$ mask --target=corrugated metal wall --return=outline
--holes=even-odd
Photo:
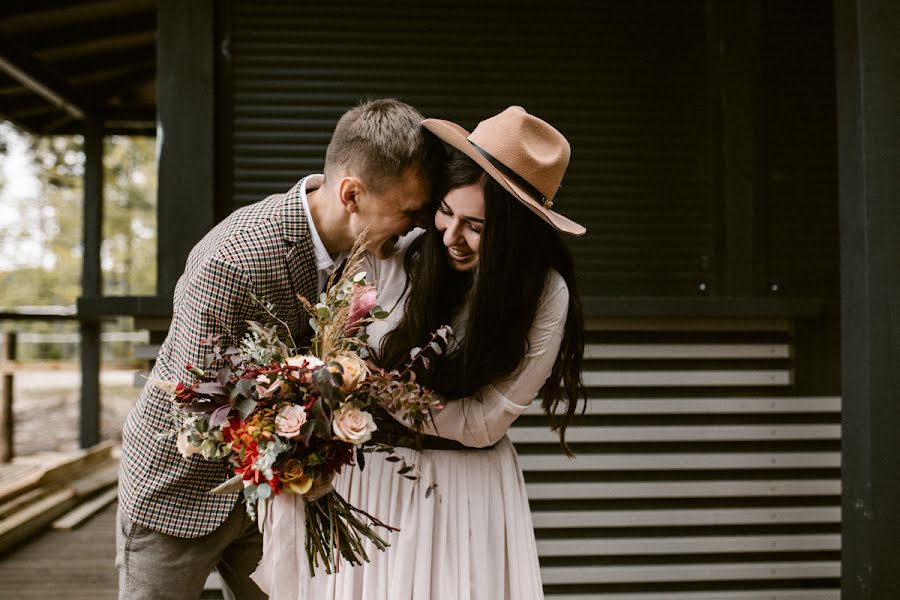
[[[686,2],[583,2],[529,6],[507,3],[359,3],[231,2],[229,41],[233,152],[233,208],[285,189],[303,174],[320,169],[331,130],[341,113],[364,97],[395,96],[414,104],[426,115],[450,118],[469,128],[509,105],[518,103],[556,125],[572,142],[573,159],[556,204],[562,212],[587,225],[588,235],[571,243],[578,256],[583,295],[692,296],[705,294],[697,285],[716,274],[716,215],[710,179],[710,125],[703,1]]]
[[[557,437],[548,430],[536,402],[508,433],[518,450],[528,486],[547,600],[838,600],[840,583],[840,398],[791,396],[794,347],[789,320],[747,320],[605,319],[592,322],[586,356],[584,380],[590,391],[588,408],[566,434],[578,456],[571,461],[560,454]]]
[[[760,197],[765,217],[765,257],[768,293],[776,295],[838,298],[839,268],[836,119],[833,32],[830,3],[787,3],[770,0],[764,3],[762,29],[762,119],[764,123],[764,180]]]

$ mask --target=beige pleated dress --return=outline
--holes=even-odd
[[[530,404],[549,375],[559,349],[567,313],[568,291],[562,277],[553,271],[548,280],[530,335],[529,351],[515,377],[485,387],[480,398],[451,401],[435,416],[428,432],[476,448],[497,445],[483,450],[426,450],[396,449],[408,461],[417,465],[422,477],[417,483],[396,475],[397,463],[385,461],[385,454],[367,454],[365,469],[347,468],[335,478],[334,486],[349,502],[401,530],[386,536],[391,546],[383,553],[369,546],[370,562],[329,575],[319,571],[309,582],[309,594],[302,598],[280,593],[271,600],[542,600],[543,594],[532,521],[522,472],[515,449],[505,434],[511,424]],[[403,254],[413,234],[401,240],[397,254],[386,260],[374,260],[367,263],[368,281],[377,281],[380,305],[391,312],[390,317],[369,326],[370,344],[378,348],[385,333],[395,326],[402,315],[406,277],[403,267]],[[430,481],[438,483],[434,494],[426,498],[426,490]],[[279,542],[271,540],[265,552],[279,552]],[[453,326],[458,336],[463,331],[464,316]]]

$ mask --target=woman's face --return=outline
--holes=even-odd
[[[442,234],[449,264],[453,270],[463,272],[473,270],[478,263],[481,236],[484,226],[484,193],[481,185],[478,183],[451,190],[443,199],[435,215],[435,226]]]

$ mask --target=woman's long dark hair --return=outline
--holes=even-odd
[[[450,399],[474,395],[485,385],[514,374],[528,350],[528,338],[550,270],[556,270],[566,282],[569,294],[568,313],[561,345],[550,375],[541,390],[543,411],[550,417],[552,428],[559,430],[561,444],[567,454],[572,454],[565,440],[565,429],[575,412],[579,397],[584,397],[581,373],[584,342],[583,317],[575,279],[574,262],[570,251],[556,231],[511,195],[473,161],[458,151],[453,151],[448,159],[445,191],[476,184],[481,184],[485,197],[485,222],[481,237],[478,266],[474,271],[461,273],[450,269],[441,233],[432,225],[413,244],[407,252],[405,263],[410,289],[405,314],[396,328],[386,336],[380,361],[383,367],[394,368],[407,364],[409,348],[425,344],[431,332],[451,322],[468,298],[469,311],[460,345],[448,355],[432,361],[429,368],[418,373],[420,382]],[[560,403],[565,405],[563,411],[557,412]]]

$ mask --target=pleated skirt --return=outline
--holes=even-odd
[[[339,573],[329,575],[320,571],[312,578],[310,600],[531,600],[544,598],[532,521],[522,471],[513,445],[505,436],[494,448],[486,450],[425,450],[420,452],[398,447],[397,453],[416,466],[420,479],[413,482],[397,474],[400,463],[387,461],[385,454],[367,454],[365,469],[347,468],[335,479],[334,488],[354,505],[401,531],[385,533],[390,546],[384,553],[367,544],[370,562],[354,567],[343,566]],[[433,481],[438,485],[427,498],[426,490]]]

